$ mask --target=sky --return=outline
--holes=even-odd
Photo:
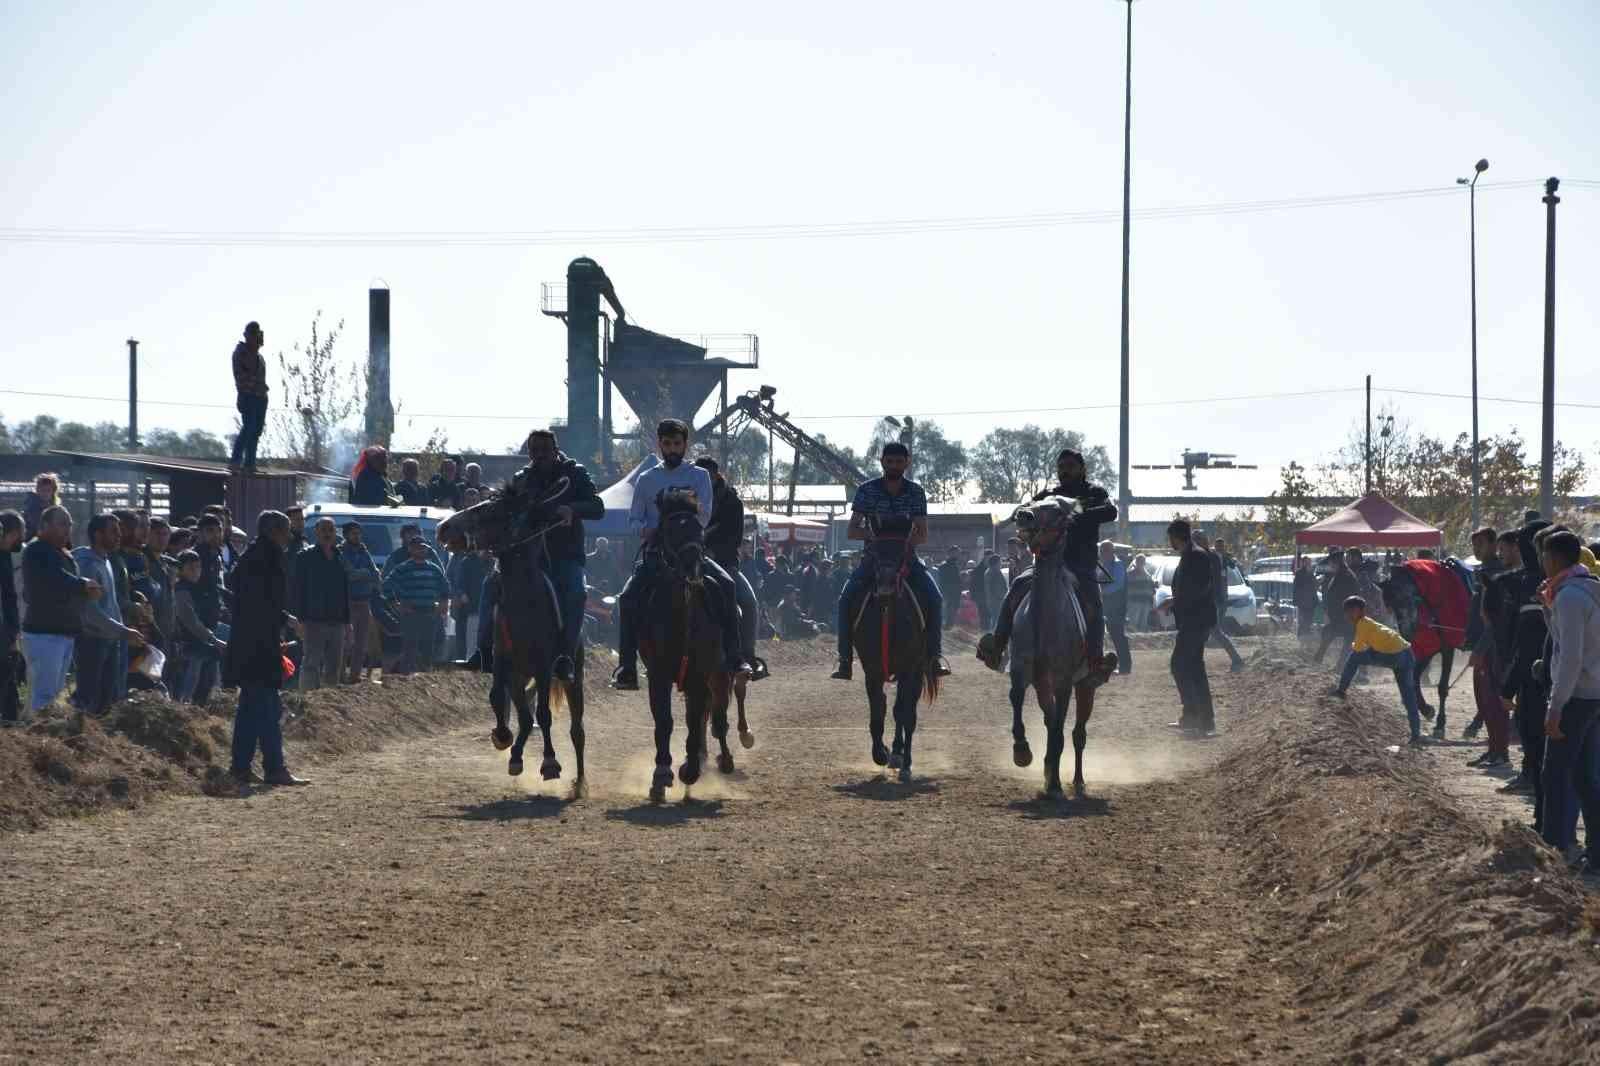
[[[997,425],[1064,425],[1117,452],[1124,4],[1111,0],[970,4],[519,3],[31,4],[0,0],[0,417],[124,420],[128,336],[140,339],[142,427],[233,429],[228,356],[245,320],[263,322],[269,355],[305,339],[313,313],[345,324],[344,351],[365,355],[367,287],[391,287],[397,444],[416,445],[442,425],[453,446],[498,451],[564,411],[565,333],[539,312],[540,282],[561,280],[572,257],[597,258],[638,324],[667,332],[759,334],[761,368],[733,376],[735,390],[769,384],[800,425],[860,449],[881,413],[932,417],[968,446]],[[1184,448],[1234,453],[1261,471],[1200,474],[1202,493],[1266,493],[1284,462],[1323,460],[1362,418],[1364,378],[1420,430],[1449,437],[1470,428],[1469,401],[1384,391],[1470,392],[1468,194],[1453,183],[1488,158],[1477,193],[1480,391],[1482,435],[1517,431],[1538,447],[1546,216],[1539,180],[1559,175],[1557,400],[1557,435],[1600,461],[1600,143],[1592,110],[1600,97],[1600,8],[1587,1],[1468,5],[1427,0],[1264,3],[1139,0],[1133,8],[1132,463],[1173,463]],[[1182,472],[1134,474],[1136,493],[1176,492]],[[1309,198],[1313,203],[1264,211],[1236,205]]]

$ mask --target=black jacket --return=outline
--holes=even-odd
[[[349,573],[340,550],[335,548],[331,558],[325,556],[319,544],[312,544],[297,555],[291,573],[288,598],[289,609],[304,622],[350,623]]]
[[[282,655],[280,635],[286,619],[287,571],[284,551],[269,539],[262,536],[251,544],[232,573],[233,617],[222,673],[224,685],[250,685],[278,688],[282,686]]]
[[[1181,628],[1200,627],[1213,628],[1217,622],[1217,605],[1213,588],[1215,555],[1192,545],[1181,556],[1172,580],[1174,621]]]
[[[390,506],[396,497],[393,487],[386,478],[375,469],[368,467],[363,469],[360,475],[350,483],[348,498],[350,504],[358,506]]]
[[[1118,520],[1119,511],[1105,489],[1084,481],[1071,484],[1059,484],[1035,495],[1035,501],[1051,496],[1062,496],[1078,500],[1082,512],[1074,520],[1067,532],[1063,549],[1063,559],[1072,570],[1080,572],[1094,572],[1098,565],[1099,526]]]
[[[446,482],[441,475],[436,474],[431,478],[427,487],[428,503],[434,506],[447,506],[453,508],[459,508],[462,494],[462,481]]]
[[[421,506],[429,504],[430,500],[427,488],[414,481],[404,479],[393,484],[394,494],[398,496],[403,504],[409,506]]]
[[[712,558],[731,572],[738,567],[738,551],[743,539],[744,525],[744,506],[737,492],[724,479],[714,489],[710,522],[705,531],[705,548]]]
[[[1216,552],[1208,550],[1206,553],[1210,558],[1213,597],[1220,612],[1224,611],[1227,604],[1228,590],[1223,558]]]
[[[1507,576],[1517,581],[1506,586],[1500,608],[1512,614],[1512,653],[1501,695],[1507,698],[1522,698],[1524,688],[1538,688],[1532,669],[1533,663],[1546,655],[1548,626],[1538,591],[1544,577],[1533,538],[1538,531],[1548,526],[1548,522],[1542,520],[1528,524],[1518,531],[1518,544],[1523,560],[1523,569]]]
[[[556,527],[547,534],[545,540],[548,557],[552,560],[576,561],[580,564],[586,563],[583,521],[603,518],[605,507],[590,475],[583,466],[559,452],[556,461],[548,476],[541,475],[530,465],[517,472],[513,480],[518,491],[528,493],[530,501],[544,501],[555,484],[563,478],[569,479],[563,492],[549,500],[548,506],[566,505],[572,509],[575,518],[570,525]]]
[[[0,626],[7,645],[20,631],[19,609],[13,567],[13,552],[0,552]],[[5,654],[6,649],[0,646],[0,655]]]
[[[206,628],[215,629],[221,620],[225,596],[224,580],[225,570],[220,548],[203,543],[195,545],[195,549],[201,560],[201,577],[193,593],[195,611]]]
[[[1348,566],[1334,568],[1322,581],[1322,598],[1327,618],[1337,624],[1344,624],[1343,603],[1348,597],[1360,594],[1360,581]]]
[[[82,631],[83,606],[87,601],[87,579],[80,576],[77,564],[69,552],[54,547],[40,538],[29,542],[22,554],[23,585],[27,608],[21,627],[23,632],[77,637]]]
[[[1317,604],[1317,581],[1308,566],[1307,568],[1294,571],[1293,584],[1293,598],[1296,608],[1302,612],[1313,611]]]

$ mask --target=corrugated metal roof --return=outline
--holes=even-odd
[[[185,457],[168,457],[131,453],[92,453],[53,449],[50,453],[75,459],[131,468],[224,477],[230,476],[227,462]],[[271,467],[260,467],[256,476],[275,477],[297,477],[340,482],[349,480],[345,476],[332,474]]]

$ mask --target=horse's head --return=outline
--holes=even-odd
[[[658,528],[659,543],[664,559],[671,568],[690,583],[700,583],[704,553],[704,530],[700,522],[698,497],[691,489],[669,488],[658,493],[656,500],[660,521]]]
[[[1012,519],[1016,526],[1017,536],[1037,557],[1051,553],[1060,546],[1081,509],[1077,500],[1060,496],[1048,496],[1043,499],[1021,505],[1013,513]]]
[[[1421,596],[1413,573],[1404,565],[1393,567],[1388,578],[1379,584],[1385,606],[1394,614],[1398,632],[1407,640],[1413,639],[1418,625]],[[1328,605],[1328,611],[1343,610],[1342,605]]]

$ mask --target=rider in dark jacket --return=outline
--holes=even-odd
[[[759,611],[754,590],[739,564],[738,552],[744,536],[744,506],[738,494],[728,483],[715,460],[709,457],[700,457],[695,463],[711,474],[714,486],[711,518],[705,532],[705,550],[728,574],[735,584],[740,612],[740,629],[741,645],[745,661],[751,665],[751,680],[759,680],[769,676],[767,663],[756,656],[754,645]]]
[[[1104,681],[1115,668],[1115,664],[1106,665],[1103,650],[1105,629],[1099,581],[1098,547],[1100,525],[1118,520],[1118,510],[1103,487],[1089,484],[1083,455],[1071,449],[1063,449],[1057,460],[1058,485],[1034,495],[1035,502],[1050,496],[1061,496],[1077,500],[1081,509],[1068,528],[1062,549],[1063,560],[1076,579],[1078,596],[1087,627],[1087,639],[1092,666],[1091,680],[1097,684]],[[992,662],[1002,658],[1011,634],[1014,614],[1031,581],[1031,569],[1025,582],[1017,580],[1023,575],[1013,575],[1010,590],[1002,606],[992,640]]]
[[[561,523],[544,532],[544,558],[558,596],[563,624],[562,648],[553,665],[554,676],[567,683],[574,682],[586,593],[584,520],[599,520],[606,512],[591,476],[583,466],[559,451],[554,433],[548,430],[535,430],[529,435],[526,445],[529,463],[513,477],[513,490],[535,503],[555,508]],[[523,535],[538,532],[530,528]]]

